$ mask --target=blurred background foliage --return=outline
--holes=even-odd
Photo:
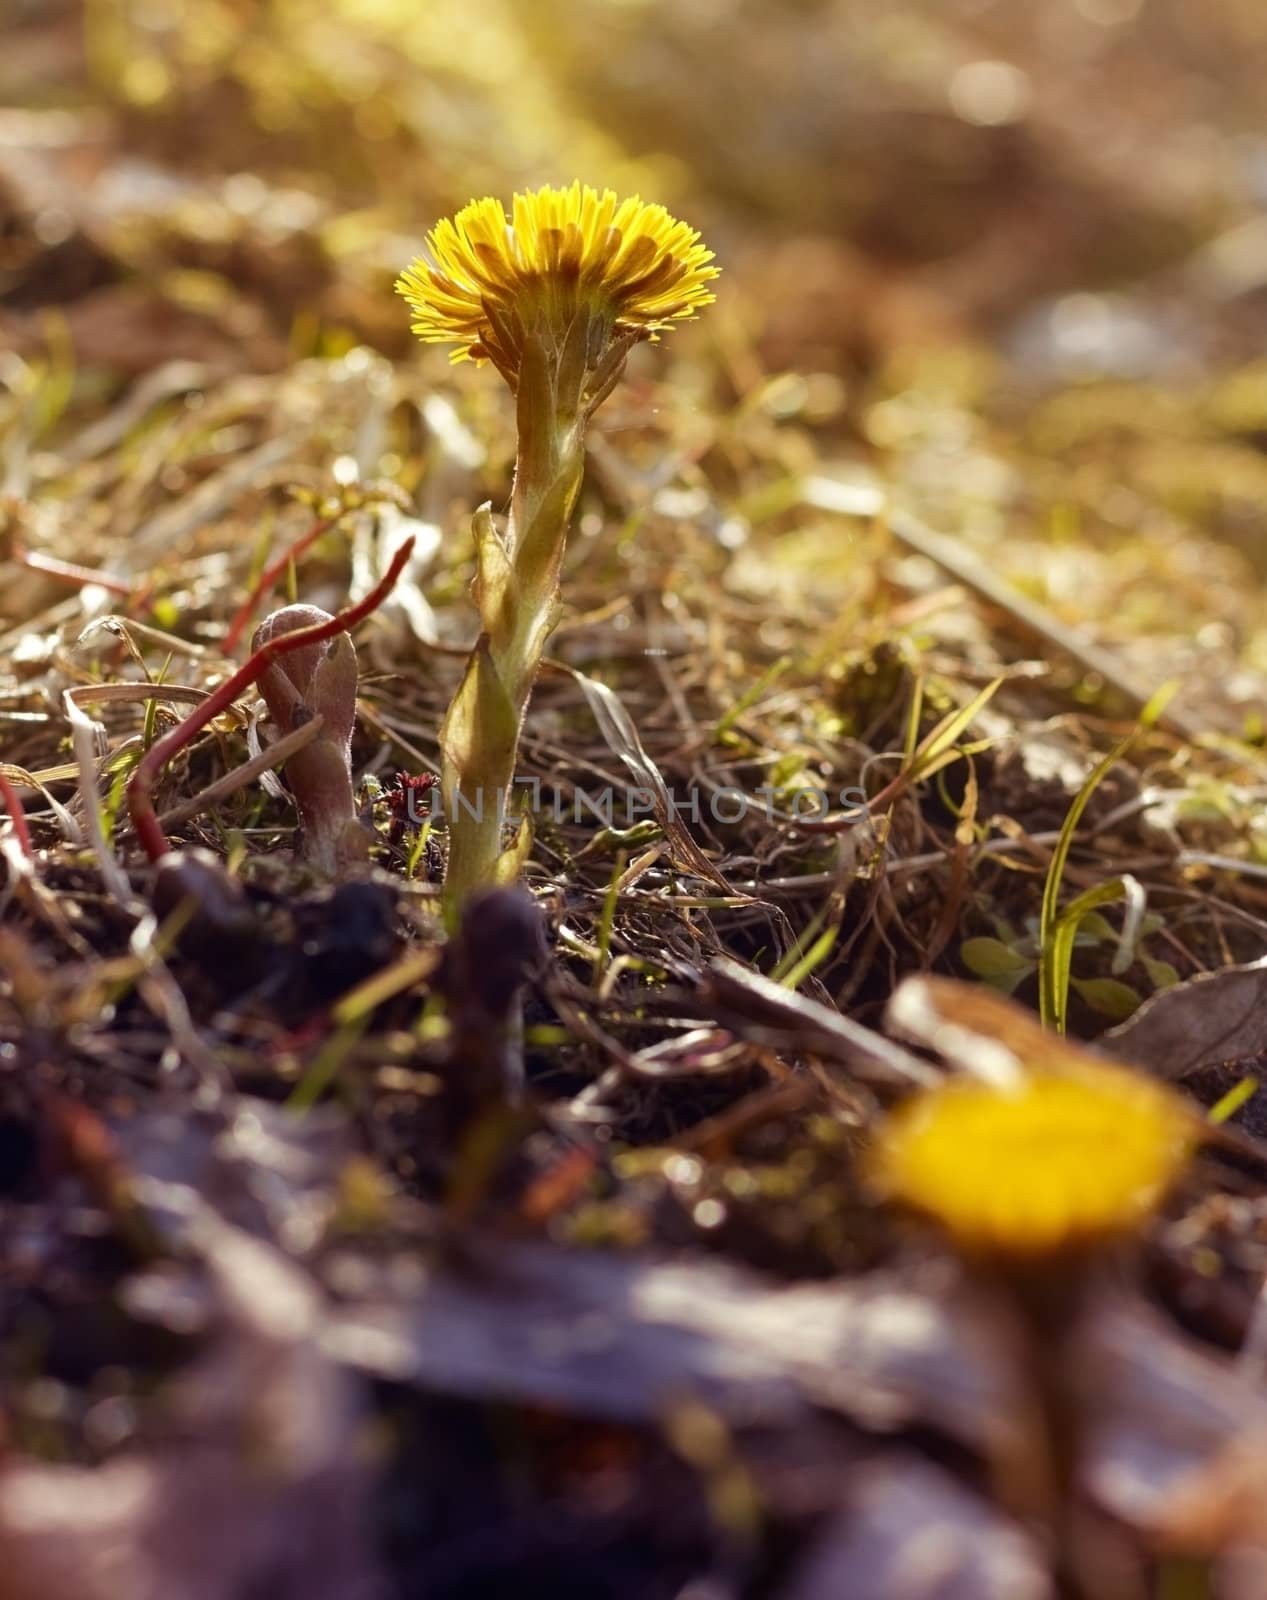
[[[1267,155],[1261,89],[1267,69],[1267,12],[1254,0],[1056,0],[1040,7],[997,0],[561,0],[83,0],[2,0],[0,171],[5,212],[0,297],[17,308],[62,301],[87,282],[122,274],[202,273],[168,285],[187,300],[214,299],[218,275],[261,302],[273,334],[295,310],[403,349],[400,318],[380,290],[432,220],[475,194],[574,177],[646,192],[684,211],[707,232],[759,319],[774,360],[845,367],[894,344],[984,330],[1015,340],[1030,359],[1163,367],[1231,333],[1267,280]],[[1025,314],[1063,291],[1147,286],[1148,306],[1067,306],[1053,328],[1027,326]],[[1171,299],[1197,285],[1214,310],[1173,333]]]
[[[1147,641],[1148,677],[1160,633],[1175,637],[1174,671],[1228,689],[1231,661],[1267,662],[1252,568],[1266,569],[1260,507],[1267,496],[1267,115],[1267,10],[1256,0],[900,0],[322,0],[0,0],[0,349],[42,371],[73,358],[77,401],[91,400],[171,359],[194,359],[216,371],[282,372],[294,359],[369,344],[443,382],[444,352],[418,350],[391,284],[435,220],[473,196],[577,177],[662,200],[701,229],[725,268],[719,305],[668,342],[659,364],[671,405],[770,418],[786,471],[828,458],[876,469],[942,526],[999,552],[1006,573],[1062,615]],[[774,516],[738,454],[717,486],[748,520]],[[1249,688],[1221,720],[1244,728]],[[1089,584],[1086,551],[1115,552]],[[0,376],[15,393],[25,379],[12,364]]]

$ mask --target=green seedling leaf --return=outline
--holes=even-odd
[[[40,312],[39,321],[48,351],[47,365],[42,369],[34,368],[39,374],[32,396],[30,424],[31,437],[37,440],[50,431],[66,409],[74,393],[75,375],[74,345],[68,320],[62,310],[46,308]]]
[[[843,907],[838,896],[834,896],[823,902],[791,946],[773,967],[769,975],[772,981],[793,989],[816,968],[830,951],[838,934]],[[805,963],[822,942],[822,931],[830,918],[835,918],[827,930],[831,940],[811,967]]]
[[[958,741],[997,692],[1004,680],[998,677],[989,684],[965,706],[945,715],[919,745],[904,775],[908,784],[921,782],[961,755],[976,753],[989,747],[989,741],[980,741],[959,750]]]
[[[627,858],[624,852],[619,852],[604,897],[598,928],[598,947],[593,966],[593,975],[596,983],[601,978],[610,960],[610,946],[616,908],[619,896],[620,881],[625,869]]]
[[[155,598],[151,605],[150,614],[155,624],[162,629],[171,630],[178,624],[181,614],[180,606],[169,596],[160,596]]]
[[[917,673],[914,680],[904,731],[903,748],[904,764],[909,764],[914,758],[919,747],[919,730],[924,700],[924,678],[922,673]]]
[[[731,730],[740,716],[754,704],[787,669],[791,663],[791,657],[783,656],[774,662],[739,698],[735,703],[718,721],[716,735],[719,740]]]
[[[142,740],[142,748],[147,751],[153,743],[156,735],[158,707],[158,697],[153,697],[147,700],[143,717]],[[172,662],[172,657],[169,652],[155,681],[160,684],[166,681]]]
[[[977,976],[992,982],[998,979],[1018,975],[1022,976],[1034,970],[1035,961],[999,940],[984,936],[967,939],[960,947],[960,956],[965,966]]]
[[[101,823],[103,836],[108,844],[113,843],[117,820],[124,802],[127,783],[130,772],[130,766],[121,766],[113,775],[108,794],[100,809]]]
[[[1239,1081],[1235,1086],[1224,1094],[1207,1113],[1207,1122],[1216,1126],[1226,1123],[1254,1096],[1260,1086],[1257,1079],[1247,1076]]]
[[[314,1107],[330,1085],[335,1081],[348,1057],[354,1049],[368,1025],[370,1013],[366,1012],[356,1020],[340,1028],[325,1041],[285,1102],[286,1110],[302,1115]]]
[[[1062,825],[1047,873],[1040,917],[1040,1014],[1044,1023],[1064,1032],[1064,1013],[1068,987],[1070,949],[1057,949],[1057,929],[1060,889],[1077,827],[1093,794],[1109,771],[1134,742],[1137,735],[1133,732],[1115,746],[1093,769],[1072,802]],[[1106,900],[1118,899],[1117,893],[1110,893]]]
[[[1171,963],[1141,954],[1140,960],[1154,989],[1159,990],[1174,986],[1180,981],[1178,971]]]
[[[1065,1032],[1073,950],[1079,927],[1084,916],[1098,906],[1129,898],[1136,880],[1120,877],[1086,891],[1075,899],[1055,920],[1042,942],[1040,958],[1040,999],[1043,1021],[1061,1035]]]
[[[1138,729],[1121,741],[1095,766],[1072,803],[1062,826],[1046,879],[1040,921],[1040,1010],[1043,1022],[1064,1032],[1064,1002],[1068,986],[1068,951],[1057,947],[1057,928],[1061,884],[1076,830],[1089,800],[1109,770],[1128,750],[1137,736]],[[1142,710],[1139,729],[1148,729],[1160,718],[1177,688],[1175,683],[1167,683],[1158,690]],[[1117,894],[1109,894],[1108,899],[1118,898]]]
[[[420,864],[425,856],[432,827],[431,819],[427,817],[418,829],[407,859],[404,875],[409,882],[413,880]]]
[[[1140,1006],[1142,997],[1128,985],[1117,979],[1106,978],[1071,979],[1071,985],[1080,997],[1092,1010],[1114,1022],[1124,1021]]]
[[[839,927],[831,927],[823,931],[800,959],[796,961],[779,980],[782,986],[793,991],[817,970],[828,957],[835,946],[839,933]]]
[[[625,828],[605,827],[599,830],[580,852],[580,856],[599,855],[615,850],[627,850],[660,841],[664,838],[664,831],[658,822],[648,817]]]
[[[419,952],[407,954],[360,984],[342,997],[331,1011],[332,1019],[338,1029],[367,1024],[375,1008],[394,996],[418,985],[434,971],[438,961],[436,947],[429,947]]]
[[[546,1023],[539,1023],[526,1026],[523,1035],[525,1045],[535,1049],[555,1048],[568,1046],[574,1042],[573,1036],[568,1029],[558,1024]]]

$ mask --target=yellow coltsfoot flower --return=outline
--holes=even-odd
[[[453,360],[491,361],[516,395],[517,450],[510,509],[503,528],[483,506],[473,522],[481,631],[441,729],[441,799],[450,834],[443,895],[451,924],[474,891],[515,878],[531,838],[529,818],[521,817],[509,848],[503,837],[519,735],[545,644],[557,617],[565,542],[583,478],[586,426],[619,379],[630,346],[709,304],[717,269],[697,233],[659,206],[574,184],[515,195],[511,216],[491,197],[473,202],[428,234],[429,255],[414,260],[396,284],[413,311],[413,331],[425,341],[454,344]]]
[[[1002,1260],[1050,1257],[1108,1243],[1133,1233],[1155,1210],[1184,1169],[1201,1135],[1197,1114],[1176,1094],[1145,1076],[1062,1046],[1060,1063],[1020,1072],[1012,1084],[960,1076],[910,1099],[890,1117],[873,1152],[873,1175],[889,1196],[936,1221],[965,1253]]]
[[[994,1354],[1006,1370],[1007,1399],[985,1428],[998,1496],[1016,1518],[1045,1530],[1058,1592],[1093,1600],[1115,1595],[1119,1565],[1099,1523],[1088,1524],[1084,1482],[1085,1435],[1105,1376],[1086,1337],[1104,1262],[1113,1247],[1128,1246],[1180,1178],[1206,1130],[1196,1106],[1148,1075],[1105,1060],[1044,1029],[1021,1006],[979,986],[924,975],[906,980],[890,1005],[889,1023],[963,1069],[902,1103],[879,1128],[870,1153],[870,1176],[888,1197],[938,1225],[964,1261],[991,1317]]]
[[[695,313],[715,298],[708,285],[719,271],[696,231],[671,216],[664,207],[574,183],[565,189],[548,187],[515,196],[510,218],[495,198],[475,200],[431,230],[427,239],[429,255],[414,259],[395,285],[414,311],[413,331],[424,341],[455,344],[452,360],[490,360],[515,388],[526,339],[534,333],[557,350],[575,340],[591,373],[601,370],[603,356],[614,341],[622,348]]]

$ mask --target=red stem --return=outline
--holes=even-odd
[[[154,809],[151,796],[158,777],[171,759],[211,720],[229,707],[274,661],[296,649],[320,643],[356,626],[378,607],[394,587],[414,547],[412,535],[400,546],[382,580],[359,603],[318,624],[273,637],[253,653],[239,670],[206,697],[197,708],[145,752],[129,782],[127,792],[128,808],[133,827],[151,862],[158,862],[170,848]]]
[[[133,585],[129,582],[99,571],[61,560],[29,549],[16,540],[12,549],[12,557],[16,563],[31,570],[75,586],[99,585],[110,592],[127,598],[133,594]]]
[[[14,835],[20,849],[28,861],[34,862],[34,852],[24,809],[13,785],[4,773],[0,771],[0,796],[11,821]]]
[[[316,541],[336,524],[343,512],[320,520],[288,545],[281,554],[260,573],[247,598],[232,619],[223,642],[224,655],[232,654],[259,604],[262,597],[291,562],[300,558]]]

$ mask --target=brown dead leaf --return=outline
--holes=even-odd
[[[1204,974],[1163,991],[1146,1001],[1128,1020],[1105,1035],[1102,1046],[1123,1060],[1133,1061],[1166,1078],[1179,1079],[1210,1066],[1259,1060],[1267,1053],[1267,959]]]

